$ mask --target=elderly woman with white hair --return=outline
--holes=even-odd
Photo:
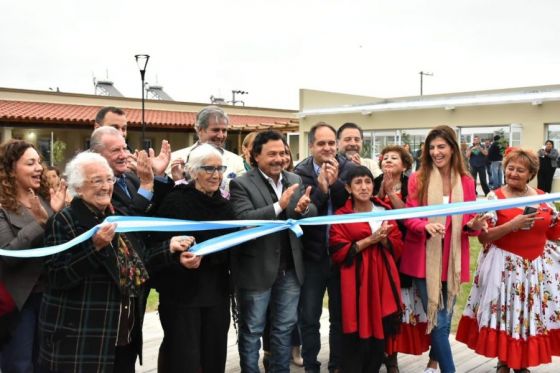
[[[225,368],[227,347],[227,336],[230,320],[230,294],[229,257],[228,250],[202,257],[190,252],[184,253],[186,263],[185,267],[173,264],[153,276],[160,295],[159,312],[164,334],[162,345],[160,349],[160,372],[206,372],[210,373],[223,372]],[[204,144],[199,146],[190,153],[188,167],[191,180],[188,184],[177,185],[164,199],[156,215],[162,217],[202,221],[233,220],[234,216],[230,202],[221,195],[219,188],[226,170],[222,162],[221,153],[212,145]],[[227,229],[190,232],[195,238],[197,243],[228,233]]]
[[[149,277],[148,272],[177,259],[174,253],[185,251],[193,239],[172,239],[155,248],[145,249],[143,242],[133,234],[116,234],[116,223],[101,225],[91,238],[63,252],[53,255],[47,263],[48,275],[48,285],[44,295],[39,318],[39,333],[40,343],[39,362],[46,371],[57,372],[134,372],[136,357],[142,353],[142,325],[145,301],[145,284]],[[106,159],[98,154],[85,152],[79,154],[67,165],[66,172],[69,190],[74,198],[69,206],[53,216],[47,223],[44,243],[49,246],[63,244],[103,222],[105,218],[116,213],[110,203],[115,181],[113,172]]]

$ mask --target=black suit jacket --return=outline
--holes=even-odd
[[[263,290],[271,288],[277,277],[280,263],[281,243],[280,232],[252,240],[231,251],[231,266],[234,285],[238,288],[250,290]],[[241,219],[277,220],[273,206],[274,202],[265,181],[257,168],[248,171],[241,176],[231,180],[230,185],[231,200],[236,218]],[[287,218],[298,219],[303,217],[294,211],[298,201],[305,191],[300,177],[290,172],[283,172],[284,189],[291,185],[298,183],[300,186],[292,197],[288,206],[285,210]],[[304,273],[302,255],[303,247],[301,241],[293,232],[289,230],[289,237],[292,257],[298,280],[302,285]],[[316,216],[316,207],[310,203],[306,217]]]
[[[170,178],[166,178],[166,182],[162,182],[158,180],[154,180],[154,188],[152,200],[148,200],[137,192],[140,186],[140,179],[133,173],[128,172],[125,178],[130,197],[116,184],[115,184],[112,197],[112,205],[121,213],[133,216],[148,216],[152,215],[167,193],[174,187],[174,183]]]
[[[343,157],[337,154],[336,158],[339,164],[339,177],[329,188],[328,193],[323,193],[318,186],[317,177],[313,163],[313,157],[311,156],[301,161],[293,171],[300,176],[305,187],[312,186],[311,200],[317,207],[319,217],[328,215],[328,207],[330,202],[332,209],[331,214],[344,205],[349,196],[345,188],[345,180],[350,170],[357,166]],[[309,226],[303,227],[304,234],[302,238],[305,249],[304,256],[305,260],[319,261],[328,256],[327,251],[328,247],[327,236],[327,225],[321,225],[317,226]]]

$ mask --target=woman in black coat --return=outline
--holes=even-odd
[[[556,171],[558,160],[559,155],[558,150],[554,148],[554,144],[552,140],[547,140],[543,149],[538,150],[539,161],[540,163],[537,177],[538,183],[538,188],[545,192],[550,193],[552,188],[552,183],[555,171]]]
[[[190,372],[219,373],[225,370],[227,346],[227,337],[230,321],[229,255],[226,250],[202,258],[189,251],[182,255],[182,261],[185,266],[171,265],[153,276],[155,285],[159,293],[159,312],[164,334],[163,342],[160,348],[159,372]],[[220,187],[225,169],[220,152],[211,145],[204,144],[192,151],[189,157],[188,169],[191,177],[191,183],[176,186],[166,197],[157,212],[157,216],[171,218],[202,221],[223,220],[234,220],[234,215],[230,202],[221,196]],[[188,232],[199,243],[214,237],[229,233],[228,229]]]
[[[133,233],[121,234],[115,232],[116,224],[103,224],[91,238],[67,250],[54,255],[47,261],[48,285],[44,293],[39,316],[39,337],[40,341],[39,362],[45,372],[134,372],[136,359],[142,350],[142,326],[145,302],[145,284],[149,277],[148,271],[178,259],[172,254],[187,249],[177,238],[156,248],[145,248],[141,238]],[[74,197],[70,206],[57,213],[48,221],[45,234],[45,245],[50,246],[65,243],[103,222],[106,217],[115,213],[111,201],[115,178],[107,160],[98,154],[85,152],[76,156],[66,167],[70,192]]]

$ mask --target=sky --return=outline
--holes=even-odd
[[[420,71],[432,72],[433,76],[424,78],[424,94],[446,93],[552,84],[560,84],[560,2],[556,0],[370,0],[366,1],[312,0],[210,0],[149,0],[4,0],[0,6],[0,87],[46,90],[59,88],[63,92],[94,93],[93,78],[111,80],[126,97],[141,97],[141,81],[134,55],[145,53],[151,56],[146,71],[146,82],[162,85],[167,93],[177,101],[209,103],[211,95],[231,100],[231,90],[248,91],[247,95],[237,97],[250,106],[293,109],[299,109],[299,89],[304,88],[386,98],[419,95]]]

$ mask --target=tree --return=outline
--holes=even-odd
[[[407,132],[403,131],[401,133],[401,145],[408,144],[411,146],[411,140],[410,136]]]
[[[65,151],[67,147],[67,145],[64,141],[60,140],[57,140],[53,142],[53,144],[52,155],[54,164],[58,164],[62,163],[65,159]]]

